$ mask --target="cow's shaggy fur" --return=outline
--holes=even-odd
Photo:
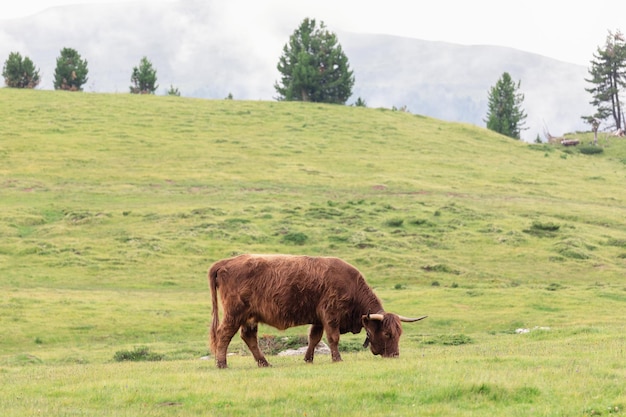
[[[280,330],[299,325],[310,324],[309,343],[304,361],[312,362],[315,348],[325,331],[333,361],[342,360],[338,350],[339,335],[348,332],[359,333],[364,326],[367,331],[367,340],[373,353],[388,357],[399,356],[398,342],[402,331],[399,316],[384,312],[381,302],[366,283],[361,273],[353,266],[338,258],[285,255],[252,255],[248,254],[218,261],[209,270],[209,284],[212,295],[211,347],[218,367],[226,367],[227,348],[234,334],[239,330],[242,338],[249,348],[259,366],[269,366],[268,362],[258,347],[257,336],[258,323],[265,323]],[[224,314],[223,321],[219,319],[218,292]],[[377,319],[369,319],[368,313],[376,313]]]

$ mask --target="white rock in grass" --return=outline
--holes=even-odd
[[[288,349],[284,351],[278,353],[278,356],[291,356],[304,355],[307,349],[307,345],[297,349]],[[330,348],[322,341],[320,341],[317,346],[315,350],[315,354],[330,354]]]

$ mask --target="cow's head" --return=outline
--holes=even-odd
[[[380,355],[383,357],[399,357],[399,340],[402,333],[401,321],[410,322],[421,320],[428,316],[424,316],[417,318],[407,318],[391,313],[380,313],[378,314],[368,314],[362,316],[362,323],[365,328],[367,336],[364,345],[365,349],[368,345],[374,355]]]

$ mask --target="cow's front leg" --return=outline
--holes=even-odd
[[[338,347],[340,336],[339,329],[335,328],[329,328],[328,326],[325,330],[333,362],[337,362],[342,361],[341,355],[340,355]]]
[[[247,323],[241,327],[241,337],[244,341],[250,350],[259,367],[265,367],[270,366],[260,349],[258,345],[258,340],[257,335],[258,331],[258,327],[256,323]]]
[[[304,358],[305,362],[309,363],[313,362],[314,358],[315,349],[322,337],[324,329],[322,325],[311,325],[309,332],[308,343],[308,347]]]

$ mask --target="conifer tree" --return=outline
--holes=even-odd
[[[83,60],[80,54],[75,49],[69,48],[63,48],[56,62],[57,62],[54,75],[54,81],[53,85],[56,90],[82,91],[82,87],[88,80],[87,76],[88,72],[87,64],[87,60]]]
[[[134,94],[154,94],[157,89],[158,89],[156,71],[153,67],[152,63],[145,56],[141,59],[139,67],[134,67],[131,76],[131,81],[130,92]]]
[[[351,95],[355,79],[349,67],[348,59],[338,42],[335,34],[327,30],[322,21],[318,28],[315,19],[306,18],[290,37],[289,42],[285,45],[277,66],[281,76],[280,82],[276,82],[274,87],[278,94],[277,100],[296,101],[305,101],[344,104]]]
[[[524,96],[519,90],[521,85],[521,81],[515,84],[508,72],[504,72],[502,76],[490,90],[488,100],[488,112],[485,121],[488,129],[492,130],[515,139],[521,139],[521,131],[525,129],[524,122],[527,116],[522,107]]]
[[[625,129],[624,116],[620,96],[622,92],[626,87],[626,42],[623,34],[618,31],[614,33],[609,31],[604,48],[598,47],[593,59],[589,70],[590,78],[584,80],[593,85],[585,90],[593,96],[590,102],[596,109],[596,113],[592,116],[583,116],[583,119],[594,127],[596,134],[599,124],[612,116],[616,130]]]
[[[12,88],[27,88],[34,89],[40,82],[40,78],[39,71],[29,57],[22,58],[21,54],[18,52],[11,52],[4,64],[2,75],[4,78],[6,86]]]

